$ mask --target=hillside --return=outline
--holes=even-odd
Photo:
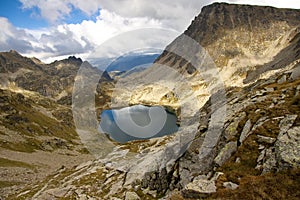
[[[5,197],[8,194],[22,188],[26,185],[43,179],[58,169],[68,167],[72,167],[93,158],[82,143],[76,131],[71,108],[71,103],[74,80],[78,70],[83,63],[81,59],[73,57],[60,61],[56,61],[50,64],[45,64],[35,58],[28,58],[24,57],[15,51],[6,52],[0,53],[0,75],[1,79],[0,88],[0,161],[1,159],[0,169],[1,178],[0,185],[1,197]],[[103,86],[111,84],[111,78],[105,73],[101,81]],[[97,98],[105,100],[107,97],[100,89]],[[103,100],[98,108],[100,111],[104,105]],[[97,73],[97,68],[91,68],[92,73]]]

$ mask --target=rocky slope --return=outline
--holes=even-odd
[[[111,150],[107,155],[72,168],[58,170],[39,183],[26,187],[16,194],[9,195],[8,199],[135,199],[241,199],[299,199],[299,175],[300,157],[299,153],[300,101],[300,28],[300,11],[267,7],[222,4],[217,3],[203,8],[199,16],[195,18],[186,32],[169,45],[153,66],[146,70],[118,80],[109,96],[113,99],[111,107],[120,107],[132,104],[161,105],[180,117],[180,130],[173,135],[142,141],[135,141],[120,145],[106,139],[108,144],[112,144]]]
[[[0,198],[4,197],[13,192],[13,193],[27,185],[43,179],[56,170],[62,167],[70,167],[93,158],[82,143],[76,131],[71,108],[71,102],[74,79],[79,68],[83,63],[80,59],[73,57],[60,61],[56,61],[50,64],[45,64],[34,58],[26,58],[14,51],[0,53],[0,74],[1,78],[0,87],[0,158],[0,172],[1,176],[0,185]],[[97,104],[99,112],[105,104],[104,103],[107,96],[99,89],[97,96],[99,100]],[[111,81],[110,77],[104,74],[102,81],[102,86],[109,85]],[[90,68],[93,74],[98,71],[94,68]]]
[[[62,104],[71,104],[71,99],[74,82],[74,80],[80,67],[84,62],[79,58],[72,56],[67,59],[62,60],[53,62],[49,64],[45,64],[35,58],[28,58],[24,57],[17,52],[12,50],[13,51],[0,53],[0,57],[1,69],[0,67],[1,85],[2,87],[6,87],[15,86],[27,90],[39,93],[43,96],[54,98],[57,101]],[[103,80],[110,81],[112,80],[105,71],[103,74]],[[100,73],[99,69],[93,68],[90,69],[95,73]]]

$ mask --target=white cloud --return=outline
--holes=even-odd
[[[106,40],[120,33],[140,28],[154,28],[163,27],[160,21],[154,19],[150,19],[146,17],[136,18],[130,18],[122,17],[114,13],[110,12],[106,10],[101,10],[101,15],[97,17],[96,22],[90,21],[84,21],[80,24],[75,24],[63,25],[74,32],[77,38],[84,37],[88,38],[92,42],[96,45],[99,45]]]
[[[35,42],[36,40],[33,36],[29,34],[24,30],[14,27],[6,18],[0,17],[0,25],[2,30],[0,32],[0,51],[4,51],[10,49],[14,49],[18,51],[26,53],[32,51],[33,49],[32,45],[31,45],[30,41]]]
[[[95,51],[95,47],[97,47],[105,41],[119,34],[129,31],[146,28],[159,29],[174,29],[181,32],[187,28],[194,16],[198,15],[203,6],[218,1],[208,0],[201,1],[197,0],[163,0],[154,0],[150,1],[146,0],[67,0],[21,0],[24,9],[28,9],[36,7],[40,10],[39,14],[50,22],[53,23],[51,27],[40,30],[27,30],[14,27],[6,18],[0,18],[0,25],[3,29],[0,33],[0,51],[14,49],[24,54],[31,56],[35,56],[45,61],[51,61],[62,56],[75,55],[85,56]],[[155,35],[152,30],[150,37],[143,36],[143,31],[136,32],[134,36],[141,39],[141,41],[136,41],[136,46],[140,46],[162,48],[176,36],[173,34],[164,34],[159,42],[160,35]],[[223,0],[230,3],[236,3],[266,5],[281,7],[300,8],[300,1],[296,0],[274,1],[276,0]],[[101,7],[100,14],[95,21],[87,20],[77,24],[64,24],[63,21],[71,12],[75,8],[81,10],[88,15],[93,15],[98,12]],[[126,45],[133,47],[127,41]],[[130,37],[125,34],[124,38]],[[164,31],[157,31],[162,33]],[[126,44],[121,42],[119,44]]]
[[[223,2],[235,3],[242,4],[259,5],[267,6],[271,6],[281,8],[295,8],[299,9],[300,7],[300,1],[298,0],[224,0]]]
[[[159,32],[163,27],[162,23],[158,20],[152,19],[145,17],[136,17],[130,18],[121,16],[103,9],[100,14],[96,19],[96,21],[86,21],[86,20],[79,24],[66,24],[55,26],[51,28],[42,30],[26,30],[27,33],[36,39],[30,43],[36,47],[43,50],[36,56],[34,51],[32,54],[47,62],[55,60],[63,55],[67,56],[72,55],[79,55],[84,57],[88,56],[91,52],[97,52],[97,47],[107,40],[117,36],[117,40],[121,38],[118,35],[126,32],[139,29],[144,29],[146,28],[154,30],[159,29],[155,32],[151,31],[152,35],[147,35],[142,31],[138,31],[130,37],[127,37],[127,45],[131,44],[129,41],[132,37],[136,37],[134,41],[135,45],[140,41],[139,46],[152,47],[163,49],[173,38],[179,34],[178,32],[170,31],[172,34],[159,35]],[[96,54],[102,57],[112,55],[108,53],[104,54],[102,50],[101,54]],[[107,51],[109,52],[108,48],[111,48],[107,45]],[[30,55],[27,50],[26,55]],[[139,37],[139,41],[135,40]],[[158,34],[156,37],[155,33]],[[121,48],[120,45],[117,47]]]
[[[62,20],[71,13],[73,7],[82,11],[89,15],[94,14],[100,9],[104,9],[126,18],[143,18],[145,17],[161,21],[166,26],[174,28],[181,31],[186,28],[187,24],[194,16],[200,12],[202,6],[211,2],[211,0],[205,0],[201,1],[197,0],[163,0],[165,1],[157,0],[150,1],[146,0],[83,0],[46,0],[20,0],[24,9],[29,9],[35,7],[40,10],[40,15],[53,24]]]
[[[70,13],[72,10],[71,5],[67,2],[69,1],[53,0],[50,1],[46,0],[21,0],[19,1],[23,4],[23,8],[25,9],[29,9],[35,7],[37,7],[40,11],[41,18],[42,17],[46,19],[52,23],[56,22],[56,21],[64,19],[65,16],[70,14]]]
[[[69,15],[73,7],[74,7],[84,12],[88,15],[95,14],[100,9],[104,9],[112,13],[115,13],[122,17],[129,18],[141,18],[145,17],[160,21],[165,27],[170,27],[182,32],[186,28],[193,17],[198,14],[203,6],[216,2],[224,2],[244,4],[262,5],[266,5],[284,8],[300,8],[300,0],[283,0],[285,1],[277,0],[220,0],[222,1],[214,0],[162,0],[118,0],[62,0],[20,0],[22,3],[24,8],[29,8],[36,7],[40,10],[42,18],[43,17],[52,23],[65,19],[63,18]]]

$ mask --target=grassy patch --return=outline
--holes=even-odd
[[[11,150],[16,151],[24,152],[28,153],[32,153],[36,151],[34,150],[41,149],[40,142],[41,144],[41,142],[33,138],[28,138],[26,142],[17,142],[19,143],[8,142],[0,141],[0,147]]]
[[[241,199],[245,200],[262,199],[267,199],[271,200],[276,199],[280,200],[283,199],[298,200],[300,197],[300,189],[299,191],[300,185],[300,169],[294,169],[292,170],[284,171],[277,173],[273,174],[273,173],[266,174],[262,176],[253,176],[249,175],[241,179],[240,182],[239,188],[235,190],[230,190],[223,188],[218,190],[217,193],[213,194],[209,199]]]
[[[22,184],[22,182],[8,181],[0,181],[0,188],[10,187],[16,185]]]
[[[256,161],[259,155],[258,144],[256,141],[256,135],[250,135],[243,143],[238,149],[238,151],[231,158],[228,162],[227,162],[221,167],[217,170],[224,173],[228,181],[237,182],[235,183],[239,182],[240,178],[250,175],[258,175],[262,172],[261,171],[254,169],[257,164],[257,162]],[[240,162],[235,162],[236,158],[240,157]]]
[[[11,160],[4,158],[0,158],[0,167],[20,167],[27,168],[31,169],[35,167],[31,165],[23,162]]]

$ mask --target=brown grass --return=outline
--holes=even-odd
[[[235,190],[231,190],[224,188],[218,190],[217,193],[213,194],[209,199],[232,199],[241,200],[239,199],[248,200],[264,199],[269,200],[296,200],[300,199],[300,178],[299,180],[300,174],[300,169],[295,169],[293,170],[283,171],[279,173],[271,174],[273,173],[266,174],[262,176],[253,176],[249,175],[241,179],[240,182],[239,188]]]

